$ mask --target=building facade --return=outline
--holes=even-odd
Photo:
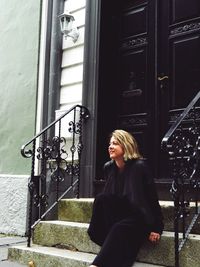
[[[42,1],[36,1],[23,2],[13,1],[8,4],[5,0],[1,4],[1,42],[0,47],[1,61],[0,68],[1,94],[2,104],[0,108],[1,112],[1,134],[0,149],[2,157],[0,163],[0,177],[1,181],[0,200],[2,204],[0,210],[0,232],[4,233],[24,235],[26,231],[27,221],[28,183],[30,179],[31,161],[23,158],[20,152],[21,147],[36,134],[65,111],[74,105],[82,102],[83,59],[84,43],[85,9],[85,1],[58,1],[60,2],[46,0]],[[79,30],[79,38],[75,44],[71,38],[64,38],[61,33],[58,15],[66,10],[76,17],[76,23]]]
[[[0,178],[1,182],[0,197],[1,204],[0,211],[0,232],[16,234],[24,234],[26,225],[27,188],[30,166],[30,162],[24,160],[20,154],[20,146],[31,136],[35,134],[35,122],[37,97],[38,69],[39,35],[40,37],[40,21],[41,5],[40,1],[23,1],[19,2],[15,1],[2,1],[0,15],[0,34],[1,38],[0,51],[0,56],[1,60],[0,67],[1,94],[0,119],[1,126],[0,135],[0,152],[1,156],[0,165]]]
[[[200,5],[198,0],[189,1],[183,0],[152,1],[138,0],[115,1],[93,0],[38,1],[32,0],[23,4],[13,0],[11,5],[3,0],[0,19],[1,35],[0,51],[1,57],[0,72],[2,104],[0,108],[1,133],[0,148],[1,153],[0,170],[0,178],[3,185],[0,192],[0,201],[5,204],[1,207],[0,232],[10,232],[16,234],[24,234],[26,227],[26,211],[28,188],[28,180],[30,176],[30,161],[21,157],[19,148],[34,135],[76,104],[82,104],[87,107],[90,113],[90,117],[84,129],[84,150],[82,160],[82,175],[84,179],[81,189],[81,196],[92,196],[97,188],[102,185],[102,165],[108,159],[107,152],[107,139],[111,131],[116,128],[123,128],[133,133],[138,141],[143,155],[149,159],[157,184],[167,184],[171,183],[166,162],[166,157],[161,148],[161,141],[166,131],[199,90],[200,86],[200,64],[198,58],[200,43],[200,29],[199,25]],[[79,39],[74,43],[71,37],[63,37],[60,30],[59,15],[68,10],[74,17],[79,33]]]

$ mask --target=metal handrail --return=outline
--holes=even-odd
[[[21,151],[22,156],[26,158],[32,158],[31,173],[29,184],[28,183],[30,198],[29,207],[28,230],[28,236],[27,245],[30,247],[32,232],[38,223],[46,217],[53,209],[63,197],[73,190],[76,190],[76,197],[79,197],[80,175],[80,167],[81,153],[83,148],[82,137],[82,123],[90,116],[89,111],[85,106],[79,105],[75,105],[46,127],[25,144],[22,146]],[[68,133],[70,133],[71,144],[66,145],[66,138],[61,136],[62,125],[67,123],[61,120],[68,115],[72,115],[72,119],[68,122]],[[54,192],[56,192],[56,200],[52,203],[48,204],[48,194],[47,183],[50,181],[55,188]],[[36,160],[40,161],[39,175],[35,175],[35,168]],[[64,181],[68,184],[64,190],[60,196],[60,183]],[[37,213],[34,219],[33,217],[33,208]],[[57,129],[58,134],[56,137],[53,133]],[[26,148],[32,144],[32,148],[30,149]],[[47,167],[49,163],[52,166]],[[46,177],[50,177],[49,181]],[[67,128],[65,127],[65,132]]]
[[[167,144],[170,138],[181,123],[189,113],[194,106],[200,98],[200,90],[189,104],[179,116],[169,129],[163,138],[161,142],[161,145],[163,149],[165,149],[167,148]]]
[[[161,144],[162,149],[168,152],[171,163],[173,183],[170,191],[171,191],[174,201],[174,222],[175,244],[175,267],[179,267],[179,254],[189,236],[194,225],[197,220],[200,213],[200,209],[198,205],[199,199],[198,193],[200,190],[200,181],[198,175],[200,172],[200,138],[199,115],[197,118],[197,112],[200,110],[196,108],[199,100],[200,100],[200,90],[171,126],[163,138]],[[191,196],[188,194],[191,189],[191,193],[195,192],[195,212],[188,227],[186,227],[186,218],[188,215],[188,210],[191,200]],[[182,227],[181,232],[179,229],[179,223],[181,219]],[[182,239],[179,239],[179,233],[182,233]]]
[[[58,204],[61,199],[63,199],[63,197],[67,195],[67,193],[71,191],[78,182],[78,179],[76,179],[71,186],[69,186],[61,196],[48,208],[44,214],[42,214],[40,218],[34,222],[34,223],[31,227],[32,230],[39,224],[52,209]]]
[[[22,145],[21,150],[21,152],[22,156],[26,158],[30,157],[32,156],[26,153],[28,152],[25,152],[25,148],[30,144],[44,133],[58,122],[63,118],[70,113],[75,109],[78,108],[83,109],[83,110],[85,114],[85,119],[89,118],[89,110],[84,106],[78,104],[76,105],[75,105],[71,108],[68,110],[57,119],[55,120],[47,126],[41,131],[36,135],[29,141],[26,144]]]

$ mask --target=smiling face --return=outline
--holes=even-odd
[[[122,160],[124,159],[123,155],[124,157],[124,150],[123,148],[119,143],[116,138],[112,136],[110,140],[109,146],[108,149],[109,154],[110,158],[116,161]]]

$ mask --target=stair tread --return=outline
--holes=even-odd
[[[93,202],[94,200],[94,198],[64,198],[60,201],[70,201],[81,202],[85,201],[86,202]]]
[[[94,198],[78,198],[80,199],[74,198],[69,199],[67,198],[65,199],[64,197],[61,201],[61,202],[65,201],[70,202],[87,202],[92,203],[94,200]],[[174,202],[173,201],[159,200],[159,203],[162,205],[173,206],[174,204]]]
[[[94,199],[95,198],[78,198],[80,199],[75,198],[67,199],[64,198],[60,201],[63,202],[78,202],[76,203],[82,202],[86,202],[93,203]],[[173,207],[174,205],[174,201],[170,200],[159,200],[160,205],[166,207],[166,206],[170,207]],[[195,206],[195,202],[190,202],[190,206],[193,207]]]
[[[47,266],[46,260],[48,263],[53,261],[57,262],[62,262],[62,265],[48,265],[50,267],[59,266],[78,267],[86,267],[92,262],[94,257],[98,253],[99,249],[93,248],[95,244],[90,241],[80,237],[80,244],[79,246],[76,239],[73,244],[72,240],[75,238],[72,234],[72,237],[67,239],[66,243],[58,242],[53,243],[56,247],[48,246],[45,244],[33,244],[30,249],[23,245],[12,246],[13,251],[11,254],[10,259],[18,258],[19,254],[21,259],[25,255],[26,261],[20,263],[24,263],[31,259],[36,259],[39,263],[41,260],[46,262],[42,267],[46,267]],[[174,232],[164,232],[161,240],[159,244],[155,246],[149,242],[145,242],[139,253],[137,260],[140,262],[147,262],[149,267],[162,266],[174,266],[174,251],[173,247],[174,241]],[[199,260],[198,255],[200,247],[200,235],[191,234],[187,244],[183,248],[182,254],[180,258],[181,264],[182,267],[194,266],[195,267],[199,266]],[[192,250],[195,257],[190,257],[188,253],[189,253],[189,248]],[[135,265],[132,267],[142,267],[142,265]],[[83,242],[87,242],[84,244],[84,248],[81,248]],[[67,250],[70,246],[73,250]],[[76,265],[70,265],[72,261]],[[58,232],[60,231],[58,228]],[[45,238],[43,235],[43,239]]]
[[[44,224],[50,224],[59,226],[74,227],[85,229],[87,229],[89,225],[88,223],[76,222],[67,221],[57,220],[53,220],[49,221],[42,221],[39,223]],[[173,237],[174,237],[174,232],[172,231],[163,231],[163,232],[162,236]],[[189,237],[192,238],[199,238],[200,236],[200,234],[190,234]]]
[[[82,252],[63,249],[52,247],[48,247],[35,244],[32,244],[31,247],[27,247],[26,245],[17,245],[10,247],[12,248],[19,249],[24,251],[28,251],[40,253],[40,254],[51,255],[66,258],[77,259],[86,261],[90,262],[94,259],[95,255],[96,254]]]
[[[73,227],[84,228],[88,228],[89,224],[88,223],[76,222],[68,221],[56,220],[52,220],[50,221],[41,221],[42,224],[52,224],[60,226]]]
[[[89,264],[91,263],[96,255],[95,254],[82,252],[77,251],[73,251],[65,249],[61,249],[52,247],[47,247],[33,244],[31,247],[27,247],[26,245],[22,245],[20,244],[21,245],[16,245],[11,247],[11,248],[20,250],[25,252],[26,251],[42,254],[47,256],[49,255],[57,257],[61,257],[63,258],[77,260],[86,262]],[[158,265],[154,265],[147,263],[137,262],[131,267],[163,267],[165,266]]]

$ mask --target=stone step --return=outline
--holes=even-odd
[[[79,199],[63,199],[59,202],[58,211],[58,220],[68,221],[81,222],[88,223],[90,220],[92,212],[92,208],[94,199],[90,198],[81,198]],[[165,219],[169,222],[169,219],[173,218],[173,202],[169,201],[160,201],[160,204],[165,215]]]
[[[95,256],[95,254],[76,251],[51,247],[47,247],[38,245],[32,245],[30,249],[23,245],[20,245],[9,248],[8,256],[9,260],[17,262],[21,264],[26,264],[31,261],[35,262],[35,267],[84,267],[89,265],[92,261]],[[148,267],[163,266],[174,267],[174,257],[173,242],[172,233],[164,233],[161,241],[159,245],[153,245],[149,243],[146,243],[139,253],[137,261],[141,263],[135,263],[134,267],[141,267],[143,266]],[[180,257],[180,267],[199,267],[200,265],[199,250],[200,252],[200,237],[192,235],[189,239],[184,248],[181,252]],[[143,261],[146,265],[142,263]]]
[[[71,221],[77,222],[81,222],[88,223],[90,220],[92,212],[92,207],[94,199],[90,198],[82,198],[78,199],[63,199],[59,202],[58,207],[58,220]]]
[[[64,199],[60,201],[59,205],[58,214],[58,218],[59,220],[68,221],[81,222],[88,223],[90,220],[92,211],[93,199],[91,198],[85,199],[87,198],[84,198],[80,199]],[[173,231],[174,227],[174,223],[173,219],[174,215],[174,205],[172,201],[160,201],[160,203],[162,210],[164,218],[164,222],[165,226],[164,230],[167,231]],[[200,218],[195,225],[193,230],[192,233],[199,234],[200,234]],[[190,209],[191,213],[191,215],[194,214],[194,206],[192,205]],[[191,216],[188,216],[188,221],[190,221]]]
[[[64,249],[52,248],[36,245],[34,245],[29,248],[25,246],[20,245],[11,247],[9,250],[8,256],[10,261],[16,261],[22,264],[27,264],[32,261],[35,267],[88,267],[94,259],[95,254],[72,251]],[[146,263],[137,262],[131,267],[165,267],[158,265],[154,265]]]
[[[175,266],[174,259],[174,233],[170,232],[164,232],[161,240],[158,245],[153,245],[149,242],[146,242],[141,249],[138,256],[137,260],[140,261],[148,262],[154,264],[158,264],[170,267],[174,267]],[[180,253],[180,267],[199,267],[200,265],[199,250],[200,252],[200,235],[194,235],[194,234],[189,236],[189,238],[186,243],[183,247]]]
[[[9,249],[8,256],[9,260],[14,261],[16,261],[23,264],[27,264],[32,261],[34,262],[34,267],[85,267],[89,265],[93,260],[95,255],[93,254],[86,253],[67,250],[65,249],[61,249],[36,245],[33,245],[29,248],[25,246],[15,246]]]
[[[34,234],[34,243],[45,246],[70,249],[76,251],[91,253],[98,253],[100,248],[89,239],[87,232],[88,224],[84,223],[79,223],[60,221],[41,222],[36,228]],[[167,266],[174,266],[174,233],[165,231],[162,236],[162,238],[158,245],[154,245],[147,241],[142,248],[138,256],[138,261]],[[200,259],[198,256],[198,251],[200,251],[200,235],[191,235],[189,240],[187,241],[186,245],[181,253],[182,257],[181,259],[182,263],[181,267],[200,267]],[[194,258],[193,255],[197,255]]]
[[[72,222],[62,221],[46,221],[39,223],[36,227],[34,231],[33,242],[35,244],[52,247],[52,246],[57,247],[62,247],[69,248],[72,250],[76,250],[84,252],[93,253],[97,253],[99,250],[99,246],[90,241],[87,231],[89,224],[85,223]]]
[[[15,263],[11,261],[6,261],[8,260],[4,261],[1,261],[0,263],[0,267],[26,267],[28,266],[23,264],[17,263],[15,261]]]

